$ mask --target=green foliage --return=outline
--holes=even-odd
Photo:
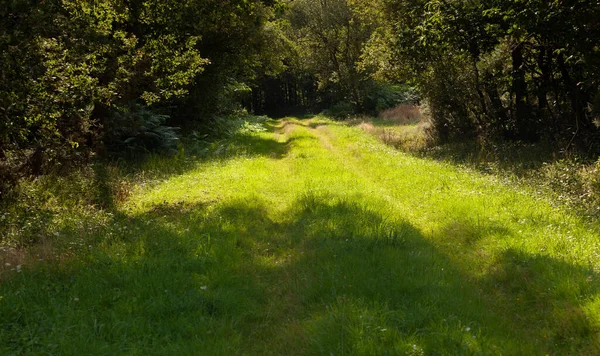
[[[126,112],[133,101],[153,111],[169,114],[168,125],[184,127],[208,126],[215,116],[226,116],[246,108],[249,112],[282,115],[292,112],[326,110],[341,117],[354,113],[374,113],[400,104],[419,100],[397,84],[414,86],[430,108],[438,138],[445,140],[468,136],[491,140],[551,141],[565,150],[599,152],[600,77],[598,11],[595,1],[533,1],[347,0],[313,1],[210,0],[161,2],[157,0],[48,1],[12,0],[0,5],[0,175],[4,192],[23,176],[44,174],[54,169],[80,165],[107,151],[103,138],[125,135],[114,126],[113,113]]]
[[[249,115],[244,113],[240,113],[221,117],[216,117],[213,122],[213,125],[218,131],[213,132],[212,137],[226,140],[238,136],[242,136],[267,131],[265,125],[271,118],[264,116]]]
[[[360,73],[356,67],[362,53],[362,47],[371,35],[371,29],[356,16],[352,4],[345,0],[336,0],[327,2],[300,1],[295,3],[292,9],[291,20],[297,31],[300,43],[306,43],[301,54],[306,56],[305,60],[317,76],[319,90],[329,93],[324,104],[333,104],[339,101],[345,101],[350,103],[357,109],[361,107],[362,101],[360,90],[361,82],[368,78],[369,73]]]
[[[105,137],[106,148],[114,155],[134,155],[143,152],[176,152],[179,140],[179,136],[177,132],[178,128],[170,127],[165,125],[168,116],[158,114],[140,105],[130,105],[132,106],[114,112],[112,116],[106,120],[106,124],[109,128]]]
[[[365,8],[361,2],[338,0],[322,2],[300,0],[292,2],[288,11],[283,13],[282,18],[271,21],[271,30],[277,40],[271,41],[271,46],[278,49],[278,53],[283,54],[276,62],[283,64],[277,72],[271,73],[265,78],[267,82],[256,89],[254,107],[277,114],[277,107],[286,105],[295,109],[300,108],[315,110],[331,109],[331,112],[339,112],[342,117],[348,112],[352,113],[364,111],[366,93],[372,83],[370,67],[360,65],[365,45],[375,31],[375,25],[364,13]],[[352,106],[351,110],[347,110],[341,106]]]
[[[600,81],[596,41],[600,35],[594,20],[599,16],[597,4],[593,1],[573,1],[567,5],[562,2],[518,1],[391,1],[385,1],[387,24],[382,32],[388,41],[377,41],[394,53],[392,64],[387,58],[380,66],[394,69],[397,77],[414,82],[430,105],[436,129],[441,139],[478,135],[485,140],[519,140],[530,142],[550,140],[568,150],[574,149],[590,152],[598,152],[598,128],[594,123],[594,99],[597,95]],[[376,63],[375,59],[370,57],[368,63]]]
[[[409,104],[416,105],[419,101],[419,95],[413,87],[406,85],[396,85],[383,82],[373,82],[365,91],[365,98],[363,104],[363,110],[368,113],[377,114],[387,109],[390,109],[405,104]]]
[[[149,108],[135,110],[143,113],[157,109],[176,114],[195,109],[183,109],[199,90],[215,77],[228,79],[213,81],[208,91],[215,100],[197,101],[211,113],[217,112],[214,103],[222,103],[221,113],[230,109],[241,100],[230,83],[244,87],[243,81],[251,77],[256,64],[257,50],[253,46],[261,40],[262,25],[270,14],[270,8],[258,0],[221,2],[212,0],[163,2],[154,0],[126,1],[44,1],[16,0],[1,3],[0,8],[0,153],[0,168],[4,186],[26,176],[46,173],[60,165],[81,165],[96,155],[114,149],[102,147],[104,137],[125,139],[136,137],[136,146],[157,145],[147,142],[150,136],[161,135],[168,141],[169,132],[157,132],[157,116],[142,114],[132,118],[133,122],[120,121],[122,128],[114,126],[117,120],[111,116],[130,111],[129,103],[136,102]],[[136,133],[136,126],[147,128]],[[186,119],[206,119],[186,116]],[[206,74],[207,68],[215,68]],[[141,119],[147,125],[139,125]]]
[[[352,103],[346,101],[342,101],[332,105],[328,109],[323,112],[324,115],[332,117],[336,119],[341,120],[346,119],[356,113],[355,108]]]

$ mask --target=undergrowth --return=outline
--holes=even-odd
[[[0,202],[0,278],[5,270],[16,270],[17,266],[37,260],[54,260],[77,245],[86,245],[91,236],[106,227],[116,207],[126,201],[133,192],[153,186],[175,175],[182,174],[196,167],[199,161],[221,160],[240,152],[248,135],[267,130],[264,125],[269,118],[262,116],[244,115],[214,118],[219,129],[204,135],[194,131],[186,134],[171,152],[167,151],[151,152],[132,158],[128,149],[123,157],[114,157],[110,160],[99,160],[66,173],[62,171],[49,173],[40,177],[22,179]],[[165,145],[173,145],[173,138],[167,134]]]

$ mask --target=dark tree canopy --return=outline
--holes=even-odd
[[[372,113],[405,101],[400,85],[410,84],[420,92],[421,102],[429,106],[438,139],[477,137],[491,140],[550,141],[563,148],[600,153],[600,3],[590,0],[327,0],[267,0],[85,0],[11,0],[0,3],[0,178],[5,186],[20,177],[87,162],[93,157],[118,153],[135,143],[147,149],[166,146],[176,141],[176,132],[170,126],[212,125],[214,117],[245,109],[258,114],[280,115],[325,109],[341,118],[354,113]]]
[[[453,135],[471,134],[490,138],[528,141],[551,140],[570,148],[574,144],[580,150],[598,152],[600,148],[597,124],[600,112],[600,47],[600,4],[596,1],[544,1],[524,0],[502,1],[489,0],[471,1],[438,0],[432,1],[406,1],[384,0],[387,11],[387,24],[390,28],[389,46],[403,69],[400,76],[414,81],[431,105],[438,133],[444,140]]]

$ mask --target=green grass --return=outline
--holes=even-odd
[[[413,355],[449,354],[528,355],[600,354],[600,252],[598,225],[553,206],[551,199],[525,187],[512,188],[493,176],[397,152],[359,129],[318,117],[308,120],[286,119],[267,123],[267,132],[248,131],[214,148],[216,152],[150,184],[134,186],[128,199],[103,212],[103,220],[87,234],[78,229],[60,231],[73,246],[56,252],[57,259],[24,264],[21,271],[3,272],[0,284],[0,354],[101,354],[180,355],[184,354]]]

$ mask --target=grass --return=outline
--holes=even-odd
[[[554,143],[544,142],[534,143],[512,142],[484,142],[473,139],[449,142],[441,144],[434,141],[429,123],[427,109],[414,106],[401,105],[395,108],[382,112],[379,117],[359,117],[349,121],[350,125],[357,126],[365,132],[374,136],[387,145],[421,158],[432,159],[500,178],[507,184],[516,184],[529,188],[534,187],[538,193],[550,197],[557,205],[577,210],[578,214],[593,218],[600,218],[600,160],[592,156],[561,149]]]
[[[431,141],[431,136],[429,131],[430,125],[427,119],[427,115],[422,112],[427,109],[418,106],[405,104],[384,111],[377,117],[360,117],[350,120],[349,123],[359,127],[364,131],[379,138],[379,140],[388,145],[403,151],[412,152],[418,152],[422,151],[428,147]]]
[[[185,168],[172,171],[149,184],[131,184],[127,198],[97,213],[103,218],[79,216],[74,227],[94,220],[93,229],[66,228],[45,239],[71,242],[51,248],[56,258],[37,261],[33,248],[19,269],[4,269],[0,283],[0,354],[179,354],[418,355],[443,354],[551,355],[600,353],[600,248],[597,222],[579,217],[531,189],[506,185],[498,178],[433,160],[413,157],[389,147],[357,128],[318,117],[306,120],[286,119],[264,123],[267,131],[251,130],[213,148],[213,154],[198,160],[184,160]],[[169,167],[167,161],[153,165]]]

